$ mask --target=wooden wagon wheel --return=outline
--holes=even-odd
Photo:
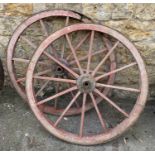
[[[50,133],[63,140],[73,143],[85,145],[90,145],[104,143],[113,139],[119,136],[127,130],[132,125],[133,125],[140,115],[145,105],[148,91],[148,81],[144,63],[140,55],[134,45],[120,33],[110,28],[104,26],[92,24],[74,24],[76,25],[69,26],[58,31],[46,38],[40,45],[32,58],[28,67],[26,79],[26,91],[30,106],[35,115],[39,121]],[[59,83],[68,83],[72,84],[70,88],[64,89],[57,93],[51,94],[51,96],[41,100],[37,98],[35,94],[34,83],[37,80],[42,80],[59,81]],[[78,68],[77,72],[67,63],[51,54],[47,53],[46,49],[51,43],[53,44],[57,42],[61,37],[65,37],[74,60]],[[54,62],[58,64],[69,74],[68,78],[55,78],[51,76],[37,76],[35,70],[41,57],[47,57],[51,63]],[[81,57],[78,57],[74,47],[74,42],[70,40],[71,36],[74,35],[74,40],[76,40],[76,33],[81,31],[82,35],[85,31],[91,33],[90,42],[84,43],[88,45],[88,52],[81,52],[88,56],[84,64],[80,61]],[[47,115],[41,111],[40,112],[39,106],[49,104],[46,102],[52,102],[54,98],[62,97],[59,104],[63,105],[68,98],[68,93],[72,91],[75,93],[74,97],[70,99],[60,116],[55,116]],[[134,104],[131,104],[131,109],[127,109],[126,102],[122,103],[121,105],[104,94],[104,90],[99,89],[108,87],[114,90],[129,92],[130,96],[136,95]],[[137,80],[133,87],[129,86],[111,85],[107,84],[103,79],[112,74],[117,73],[116,79],[122,72],[126,74],[122,77],[121,82],[125,77],[128,79],[131,73],[127,74],[129,69],[136,71],[137,75],[133,78]],[[93,59],[94,51],[93,47],[96,45],[98,46],[94,36],[100,32],[100,38],[109,36],[113,41],[111,42],[112,48],[107,53],[103,52],[100,56],[100,60],[98,60],[97,64],[92,65],[96,60]],[[114,52],[118,57],[118,62],[126,63],[121,66],[117,67],[117,69],[110,71],[110,70],[103,74],[97,75],[101,68],[105,68],[108,57]],[[63,119],[68,110],[73,106],[78,99],[82,102],[81,115],[70,117],[68,120]],[[93,111],[85,113],[85,105],[89,104],[91,103],[94,107]],[[125,53],[128,53],[128,61],[119,61]],[[113,117],[104,115],[109,111],[112,113],[116,112],[117,115]],[[94,118],[91,118],[90,112],[96,112],[97,119],[96,123]],[[115,122],[114,121],[110,127],[108,121],[116,120],[119,116],[120,120]],[[100,105],[106,106],[104,113],[101,113]],[[96,129],[99,125],[101,127],[99,131]],[[125,48],[123,52],[121,51],[122,47]],[[75,124],[75,128],[71,127]],[[107,110],[109,106],[110,110]],[[90,127],[91,122],[92,126]]]
[[[40,25],[44,36],[47,37],[50,33],[47,27],[46,23],[52,16],[52,20],[59,17],[63,17],[64,25],[65,26],[66,26],[73,23],[68,22],[71,20],[76,20],[79,22],[91,22],[91,20],[83,15],[72,11],[60,10],[55,10],[51,11],[45,11],[34,15],[26,20],[20,25],[18,27],[13,34],[11,39],[10,40],[7,51],[7,66],[9,75],[13,85],[22,98],[27,102],[27,98],[25,92],[25,79],[24,75],[25,75],[26,71],[23,73],[23,77],[19,77],[18,73],[21,72],[20,69],[18,72],[17,63],[26,64],[26,69],[30,59],[37,46],[32,39],[28,38],[29,34],[29,32],[27,36],[26,34],[28,29],[34,25],[35,24]],[[21,56],[26,55],[27,51],[23,51],[23,54],[21,54],[17,51],[16,47],[19,42],[20,45],[20,41],[23,41],[31,47],[33,48],[31,53],[28,58],[24,58]],[[47,106],[43,106],[41,107],[44,112],[51,113],[59,114],[60,113],[59,109],[52,109]],[[111,70],[114,70],[116,67],[115,59],[114,55],[110,55],[111,66]],[[77,43],[77,50],[85,41],[89,36],[88,35],[81,39],[78,45]],[[113,75],[109,77],[109,84],[112,84],[114,80],[115,76],[114,73]],[[70,114],[79,113],[79,109],[77,112],[77,109],[73,109],[68,112],[68,114]],[[111,47],[107,39],[106,44],[107,48]],[[108,87],[105,91],[106,94],[108,94],[110,90]],[[56,50],[52,47],[50,47],[51,52]],[[38,75],[45,74],[46,74],[46,70],[45,72],[42,72]],[[41,31],[37,32],[40,36]],[[45,65],[47,65],[41,62],[40,63],[40,64]],[[23,71],[25,69],[22,69],[22,73]],[[16,57],[16,53],[18,54]]]
[[[26,101],[27,101],[27,99],[25,91],[25,77],[24,77],[26,73],[27,65],[35,50],[39,44],[43,39],[53,32],[54,31],[50,32],[48,25],[50,25],[51,24],[46,23],[51,20],[54,21],[58,18],[63,18],[61,19],[64,23],[64,26],[77,22],[91,22],[91,20],[83,15],[72,11],[60,10],[55,10],[51,11],[46,11],[39,13],[36,14],[26,20],[20,25],[18,27],[13,34],[8,45],[7,54],[7,66],[9,75],[14,87],[22,98]],[[47,106],[41,106],[42,110],[49,113],[53,113],[57,114],[59,113],[59,109],[52,109]],[[27,46],[23,51],[17,49],[17,47],[18,43],[20,48],[20,42],[24,41],[23,42],[25,43],[23,43],[26,47],[27,45],[33,48],[32,49],[31,51],[26,51]],[[29,31],[32,33],[33,30],[35,34],[36,26],[40,26],[39,32],[39,36],[37,33],[38,36],[34,38],[33,39],[31,35],[29,35]],[[111,70],[115,69],[116,67],[115,59],[114,55],[110,55],[111,66]],[[78,43],[76,51],[82,45],[89,36],[87,35],[79,41],[79,45]],[[77,109],[71,109],[73,110],[69,110],[68,114],[79,113],[79,109],[77,112]],[[109,79],[109,84],[112,84],[114,80],[115,75],[113,74]],[[39,43],[37,42],[36,44],[35,40],[42,34],[45,36],[43,38],[39,40]],[[53,51],[57,50],[51,46],[50,45],[49,50]],[[107,48],[110,48],[110,43],[109,45],[108,39],[106,42]],[[49,71],[46,71],[39,73],[39,75],[42,75],[47,73]],[[24,72],[21,78],[19,75],[23,71],[25,67],[25,74]],[[106,94],[108,94],[110,90],[108,87],[105,91]],[[18,68],[19,64],[20,63],[21,63],[21,69]],[[41,62],[40,62],[41,65],[47,65]],[[51,25],[53,26],[54,26],[53,22]],[[26,56],[27,57],[22,57],[22,56]],[[59,29],[61,28],[57,28],[55,29]],[[25,65],[24,68],[22,66]],[[63,25],[62,22],[61,25]],[[30,28],[32,27],[33,29]],[[45,87],[46,83],[44,86]]]

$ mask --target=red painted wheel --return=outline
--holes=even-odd
[[[104,26],[92,24],[76,24],[64,28],[51,35],[42,42],[33,56],[28,67],[26,79],[26,91],[30,106],[35,115],[39,121],[50,133],[63,140],[73,143],[85,145],[90,145],[104,143],[113,139],[119,136],[127,130],[132,125],[133,125],[140,115],[145,105],[148,91],[148,82],[147,75],[144,63],[140,55],[134,45],[120,33],[110,28]],[[71,65],[63,59],[55,56],[47,51],[48,45],[57,45],[60,39],[65,37],[66,39],[67,45],[77,68],[77,70]],[[61,91],[54,93],[43,99],[39,99],[36,95],[35,83],[39,80],[49,81],[63,83],[63,87]],[[58,77],[53,77],[52,75],[44,76],[38,76],[36,71],[39,64],[39,59],[48,61],[49,67],[56,63],[60,66],[61,70],[64,70],[67,76],[66,78]],[[130,109],[125,102],[118,103],[117,98],[116,101],[104,94],[104,89],[109,87],[113,91],[122,92],[128,92],[130,97],[134,95],[135,102],[130,104]],[[54,116],[48,115],[42,112],[39,107],[42,105],[50,104],[52,108],[55,98],[58,98],[60,106],[64,106],[60,116]],[[78,52],[75,49],[77,37],[77,33],[83,34],[87,33],[91,33],[90,38],[85,44],[83,48],[87,48]],[[97,56],[100,56],[95,59],[94,56],[97,52],[93,49],[99,48],[104,46],[102,40],[98,40],[104,37],[105,38],[110,37],[112,48],[110,48],[108,52],[103,52]],[[73,116],[75,117],[64,118],[65,115],[75,104],[77,100],[81,105],[81,115]],[[111,71],[110,67],[106,69],[109,63],[108,57],[113,53],[115,53],[117,57],[118,67]],[[105,78],[117,72],[116,81],[117,84],[107,84],[107,79]],[[86,113],[86,105],[92,105],[94,109]],[[69,96],[69,92],[73,92],[75,95],[71,97]],[[87,61],[80,61],[87,56]],[[130,85],[127,85],[126,79],[130,81]],[[64,87],[66,84],[70,84],[69,88]],[[68,53],[68,51],[64,53],[64,58]],[[124,81],[124,86],[120,85]],[[62,51],[57,52],[61,55]],[[98,73],[103,72],[102,75]],[[131,81],[133,85],[131,88]],[[71,41],[72,36],[74,39]],[[134,79],[133,77],[132,73],[134,74]]]
[[[52,11],[47,11],[36,14],[26,20],[20,25],[18,27],[13,34],[8,46],[7,55],[7,66],[9,75],[14,87],[22,98],[26,101],[27,101],[27,99],[25,91],[25,76],[27,68],[27,65],[33,54],[35,50],[41,41],[45,39],[48,35],[53,33],[50,26],[54,27],[54,31],[55,29],[57,30],[63,27],[58,26],[63,24],[62,24],[64,21],[64,26],[70,25],[74,23],[81,22],[91,22],[91,20],[83,15],[71,11],[59,10],[56,10]],[[44,112],[59,114],[60,113],[59,109],[53,108],[47,106],[43,106],[41,107]],[[112,54],[110,58],[111,62],[111,70],[115,69],[116,67],[115,58]],[[69,115],[79,113],[78,109],[73,109],[68,112]],[[88,35],[83,38],[79,42],[77,49],[81,46],[81,44],[89,37]],[[112,75],[109,79],[109,83],[112,84],[114,80],[115,75]],[[39,75],[47,74],[49,70],[42,72],[39,73]],[[31,47],[33,49],[31,51],[27,51],[27,46],[31,46],[28,49]],[[54,49],[51,45],[48,50],[54,51],[57,49]],[[59,21],[63,22],[56,27],[55,24]],[[108,94],[110,90],[108,87],[104,93]],[[44,63],[40,61],[40,65],[46,66],[46,63]],[[110,48],[110,45],[107,39],[107,48]],[[33,31],[36,36],[34,36],[30,35]],[[41,91],[37,93],[42,93],[42,89]],[[46,86],[46,83],[42,88]],[[19,68],[19,63],[21,64],[20,66]],[[56,90],[57,92],[57,88],[55,88]],[[45,36],[43,37],[40,36]]]

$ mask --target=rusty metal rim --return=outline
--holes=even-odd
[[[7,52],[7,70],[13,85],[19,94],[24,100],[25,101],[27,101],[27,98],[25,92],[25,88],[23,88],[18,82],[17,84],[17,80],[15,72],[15,67],[12,60],[14,53],[16,44],[18,40],[18,39],[25,29],[31,25],[35,22],[43,18],[45,18],[53,16],[68,16],[78,20],[82,20],[84,23],[86,18],[87,19],[89,20],[91,19],[81,14],[80,15],[76,12],[69,11],[65,10],[53,10],[51,11],[45,11],[38,13],[37,13],[31,17],[30,17],[23,22],[22,24],[17,27],[12,36],[12,37],[9,42]],[[49,113],[56,114],[61,112],[57,110],[47,106],[46,107],[42,107],[42,110],[44,110],[44,112]],[[111,55],[110,59],[111,61],[111,70],[115,69],[116,67],[115,59],[114,55]],[[70,111],[67,115],[77,114],[81,111],[78,108],[76,112],[73,108],[73,110],[70,110]],[[114,82],[115,74],[113,74],[109,79],[108,84],[112,84]],[[106,88],[104,92],[106,93],[104,94],[108,94],[110,90],[109,88]],[[92,107],[90,104],[88,107],[88,110],[92,108]],[[50,112],[49,110],[50,108]]]
[[[126,38],[120,33],[114,30],[104,26],[91,24],[77,24],[75,25],[69,26],[60,30],[56,32],[52,35],[42,42],[36,51],[29,65],[26,78],[26,91],[30,106],[35,115],[41,124],[51,133],[57,137],[63,140],[73,143],[84,145],[92,145],[97,144],[104,143],[113,139],[119,136],[123,133],[131,126],[134,124],[140,115],[145,106],[146,98],[147,100],[148,88],[148,79],[147,74],[144,63],[142,59],[135,46]],[[37,107],[35,98],[31,92],[33,91],[32,80],[33,75],[33,71],[37,62],[37,60],[48,45],[50,43],[57,39],[57,37],[77,30],[92,30],[102,32],[102,33],[110,35],[120,41],[131,53],[136,61],[138,68],[140,72],[140,79],[141,83],[140,88],[140,93],[134,106],[128,118],[125,119],[119,124],[114,128],[105,133],[89,137],[80,137],[71,133],[64,131],[54,127],[53,124],[49,123],[43,115],[41,111]]]

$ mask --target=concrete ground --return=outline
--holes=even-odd
[[[67,143],[56,138],[46,131],[39,123],[36,119],[27,105],[23,101],[15,91],[15,90],[11,88],[5,87],[1,93],[0,98],[0,150],[78,150],[135,150],[155,150],[155,106],[154,101],[149,101],[143,113],[138,121],[129,131],[119,138],[108,143],[100,145],[92,146],[81,146]]]

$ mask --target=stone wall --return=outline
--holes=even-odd
[[[25,19],[35,13],[48,9],[48,10],[57,8],[62,9],[67,9],[76,11],[86,15],[103,24],[120,31],[126,36],[134,43],[141,54],[146,64],[147,69],[149,77],[150,87],[150,97],[155,97],[155,4],[0,4],[0,55],[3,60],[3,65],[6,70],[6,50],[9,39],[17,26]],[[5,72],[7,81],[8,81],[7,72]]]

